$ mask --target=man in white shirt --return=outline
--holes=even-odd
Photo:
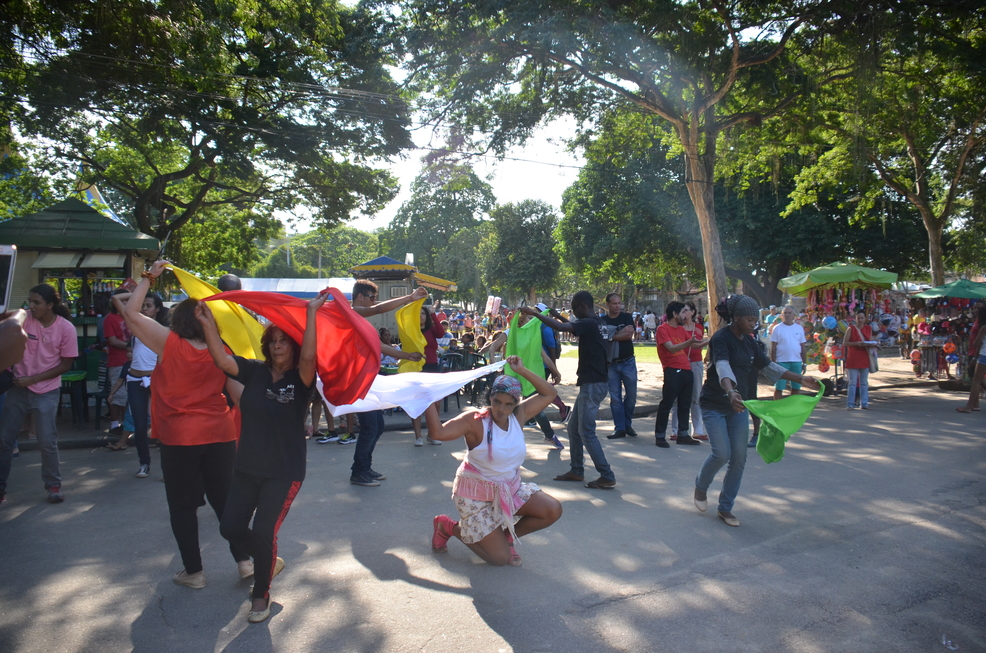
[[[788,305],[783,308],[781,316],[783,321],[776,323],[770,335],[770,359],[795,374],[802,374],[806,364],[806,339],[803,327],[795,322],[796,312],[792,305]],[[791,394],[797,394],[800,389],[800,384],[779,379],[775,385],[774,400],[780,399],[787,384],[791,382]]]

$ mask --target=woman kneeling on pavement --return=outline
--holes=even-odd
[[[247,620],[258,624],[268,618],[270,611],[269,587],[272,580],[284,567],[284,561],[277,557],[277,532],[300,488],[306,472],[306,453],[305,422],[316,371],[316,314],[327,298],[323,293],[308,303],[306,327],[301,347],[274,324],[269,324],[260,340],[264,361],[250,360],[227,353],[210,309],[205,302],[199,302],[194,313],[204,329],[206,342],[215,365],[229,377],[244,385],[239,407],[242,413],[240,441],[234,461],[233,479],[220,525],[220,533],[233,545],[247,550],[254,559],[254,584],[251,594],[253,602]]]
[[[506,360],[511,369],[533,385],[538,393],[521,401],[522,385],[516,378],[504,375],[497,378],[491,386],[489,407],[479,411],[467,411],[443,424],[439,421],[437,409],[432,405],[425,411],[429,432],[433,438],[447,442],[464,436],[468,449],[465,459],[457,470],[452,493],[461,519],[457,522],[444,514],[433,519],[433,551],[447,552],[447,541],[453,537],[458,538],[489,564],[521,566],[521,559],[513,547],[514,538],[546,528],[559,519],[562,512],[561,504],[532,483],[521,483],[519,469],[527,455],[522,425],[546,408],[556,395],[556,389],[541,376],[526,369],[518,356],[511,356]],[[515,515],[521,516],[515,525]]]
[[[716,311],[728,325],[715,333],[709,341],[710,366],[700,399],[703,420],[711,446],[711,452],[704,462],[696,479],[694,502],[699,511],[705,512],[708,506],[707,492],[716,474],[723,466],[728,465],[718,503],[718,516],[729,526],[738,527],[741,523],[731,512],[740,487],[748,450],[749,414],[742,401],[755,397],[756,376],[750,373],[754,369],[762,371],[772,384],[782,379],[801,384],[812,390],[818,390],[818,383],[813,378],[794,373],[769,360],[762,348],[750,337],[758,323],[760,310],[756,301],[746,295],[731,295],[716,307]]]

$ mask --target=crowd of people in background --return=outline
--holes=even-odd
[[[552,480],[583,483],[588,489],[606,491],[617,486],[617,474],[597,434],[597,415],[607,396],[615,430],[605,439],[638,438],[636,344],[653,342],[663,371],[663,389],[653,428],[656,447],[710,445],[695,479],[693,503],[702,513],[708,509],[708,492],[719,471],[725,468],[716,515],[732,528],[741,524],[733,512],[749,448],[757,446],[758,426],[742,402],[758,398],[758,374],[774,385],[772,399],[820,389],[819,382],[806,374],[815,324],[791,305],[761,309],[753,298],[734,293],[713,308],[724,327],[710,334],[707,319],[692,301],[668,301],[661,316],[650,310],[626,312],[620,295],[612,292],[598,308],[591,293],[580,290],[562,312],[542,304],[478,313],[433,304],[421,306],[417,327],[425,344],[422,352],[405,351],[389,328],[379,328],[381,374],[393,372],[402,361],[419,362],[427,375],[503,361],[512,375],[492,375],[480,403],[442,424],[437,401],[413,422],[414,446],[437,445],[463,438],[468,451],[455,475],[452,494],[460,519],[438,514],[432,524],[432,549],[441,553],[454,537],[492,565],[521,565],[514,539],[549,526],[562,516],[562,504],[532,483],[521,482],[519,470],[527,454],[522,427],[537,425],[549,447],[565,449],[545,411],[554,403],[568,436],[568,467]],[[152,449],[156,444],[172,530],[182,563],[173,582],[196,590],[206,586],[198,538],[198,508],[208,504],[215,513],[241,578],[253,578],[249,622],[263,622],[270,614],[270,585],[285,563],[277,554],[277,532],[302,486],[306,474],[307,439],[356,445],[349,478],[352,485],[377,488],[388,476],[373,468],[373,451],[385,426],[383,410],[343,416],[338,435],[334,416],[327,414],[328,433],[317,431],[324,403],[316,390],[316,315],[327,297],[320,295],[310,301],[300,343],[270,322],[261,337],[262,361],[234,356],[224,342],[207,303],[188,298],[169,309],[151,287],[165,268],[158,260],[132,290],[109,295],[98,336],[105,355],[110,433],[118,437],[105,448],[115,453],[136,446],[139,478],[147,478],[154,464]],[[41,450],[41,477],[50,503],[63,502],[55,416],[60,397],[60,377],[79,355],[76,332],[54,287],[41,283],[28,293],[29,311],[6,314],[0,322],[0,337],[4,344],[0,393],[0,503],[4,500],[19,431],[29,417]],[[925,309],[913,313],[855,314],[840,337],[847,379],[846,408],[869,410],[868,378],[874,350],[892,338],[905,358],[929,327]],[[423,287],[404,297],[379,302],[376,284],[360,279],[352,290],[352,308],[362,319],[387,313],[428,297]],[[969,361],[975,369],[973,389],[961,412],[979,411],[980,386],[986,373],[986,308],[979,303],[969,342]],[[553,387],[562,381],[557,363],[564,341],[577,344],[576,402],[569,408]],[[540,321],[540,356],[530,361],[508,354],[512,331],[533,320]],[[220,280],[221,291],[238,290],[238,279],[229,275]],[[586,453],[599,477],[586,483]]]

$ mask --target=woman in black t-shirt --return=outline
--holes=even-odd
[[[756,370],[762,370],[772,384],[783,378],[817,391],[818,385],[814,379],[794,373],[770,361],[761,347],[750,337],[757,325],[760,311],[756,301],[745,295],[731,295],[716,307],[716,311],[728,325],[715,333],[709,341],[709,353],[710,365],[700,398],[703,419],[712,449],[695,480],[694,503],[702,513],[708,508],[707,492],[717,472],[724,466],[728,465],[718,503],[718,515],[728,526],[739,526],[740,522],[731,512],[741,483],[748,447],[749,415],[743,401],[755,398]]]
[[[231,543],[246,548],[254,559],[252,601],[248,619],[252,624],[264,621],[270,614],[269,586],[272,580],[284,567],[284,561],[277,556],[277,533],[304,479],[306,466],[305,419],[316,371],[316,314],[327,298],[323,293],[309,302],[304,336],[301,347],[273,323],[267,327],[260,342],[265,361],[250,360],[226,353],[213,315],[205,302],[199,302],[195,315],[203,325],[207,344],[217,367],[244,386],[240,400],[241,434],[234,462],[234,473],[220,527],[221,534]],[[241,565],[241,577],[249,577],[250,571]]]

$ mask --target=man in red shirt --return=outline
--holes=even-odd
[[[690,337],[682,326],[680,315],[685,306],[682,302],[672,301],[666,307],[667,321],[658,327],[656,338],[658,345],[658,354],[664,369],[664,383],[655,426],[655,442],[658,447],[666,448],[670,446],[666,438],[666,431],[672,406],[677,402],[678,428],[677,445],[699,445],[701,442],[689,436],[688,431],[689,410],[693,391],[694,377],[689,356],[689,348],[698,341],[694,337]]]

